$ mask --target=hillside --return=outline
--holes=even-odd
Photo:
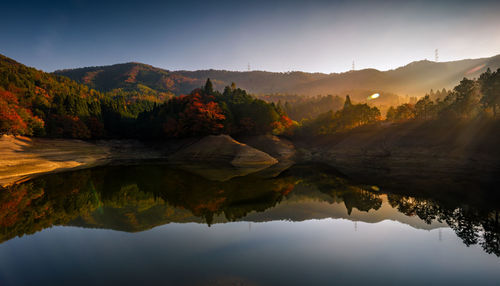
[[[203,85],[206,79],[198,79],[186,77],[182,75],[148,65],[139,63],[131,62],[132,63],[117,64],[109,66],[97,67],[89,67],[56,71],[55,74],[63,75],[87,85],[90,87],[103,91],[110,91],[117,88],[142,92],[148,92],[152,90],[162,92],[170,92],[178,94],[187,93],[194,89]]]
[[[95,101],[99,93],[82,84],[76,82],[65,77],[48,73],[28,67],[0,54],[0,133],[6,133],[32,135],[44,135],[58,129],[56,121],[60,121],[60,116],[67,116],[67,124],[79,125],[72,116],[82,116],[91,117],[99,107]]]
[[[82,138],[101,137],[111,135],[119,129],[122,121],[132,118],[136,118],[138,114],[146,110],[150,110],[156,104],[164,101],[170,95],[159,92],[143,92],[116,90],[104,93],[96,90],[63,76],[44,72],[24,65],[0,54],[0,134],[28,135],[73,138]]]
[[[404,122],[369,125],[333,134],[295,138],[293,142],[300,151],[299,160],[327,163],[347,176],[361,181],[366,180],[386,190],[406,190],[421,194],[437,192],[463,190],[473,195],[482,188],[486,190],[498,183],[498,175],[500,171],[500,151],[497,147],[500,143],[500,125],[497,120],[479,119],[466,121],[462,120],[415,120]]]
[[[381,71],[370,69],[329,74],[297,72],[280,73],[260,71],[241,72],[217,70],[181,71],[169,71],[138,63],[128,63],[97,67],[90,67],[56,71],[55,74],[62,75],[99,90],[109,90],[117,88],[122,88],[139,91],[149,89],[177,94],[187,93],[194,88],[202,85],[207,78],[211,78],[216,89],[222,90],[226,86],[234,82],[238,86],[255,94],[276,93],[314,95],[321,94],[340,94],[349,93],[355,96],[364,94],[369,91],[378,92],[382,91],[396,93],[400,95],[421,96],[431,89],[435,90],[454,87],[463,77],[475,78],[489,67],[494,70],[500,67],[500,54],[494,57],[447,62],[417,61],[396,69],[387,71]]]

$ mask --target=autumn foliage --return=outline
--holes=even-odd
[[[85,123],[77,116],[63,115],[52,114],[49,118],[48,126],[47,127],[49,131],[53,136],[58,137],[75,138],[86,139],[91,138],[91,133],[89,129]]]
[[[276,106],[250,96],[243,90],[228,86],[222,94],[214,90],[209,79],[204,87],[196,89],[188,95],[184,95],[172,98],[164,104],[157,106],[151,111],[140,114],[137,119],[141,137],[173,138],[208,135],[212,134],[228,134],[232,135],[251,134],[264,134],[274,132],[282,133],[293,125],[292,121],[280,110]]]
[[[198,90],[189,95],[185,95],[174,98],[164,107],[167,109],[179,110],[169,114],[165,114],[165,120],[163,124],[163,131],[167,136],[178,137],[212,134],[220,134],[224,127],[223,123],[225,116],[217,103],[213,101],[215,99],[210,96],[202,96]]]
[[[43,120],[33,115],[31,111],[19,105],[17,97],[14,93],[0,89],[0,134],[11,134],[18,135],[20,134],[33,135],[34,131],[43,128]]]
[[[0,134],[6,134],[88,139],[97,138],[149,138],[153,139],[201,136],[212,134],[246,135],[255,134],[282,133],[290,127],[290,121],[281,108],[251,96],[234,84],[226,87],[223,93],[216,90],[209,79],[203,87],[196,89],[189,94],[176,97],[162,90],[154,90],[146,86],[133,84],[145,74],[134,69],[124,77],[117,77],[125,84],[118,87],[111,87],[98,91],[89,86],[75,82],[65,77],[47,73],[27,67],[8,58],[0,55]],[[89,78],[98,74],[88,74]]]

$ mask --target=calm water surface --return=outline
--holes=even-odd
[[[500,285],[500,202],[486,191],[478,193],[471,201],[459,193],[452,200],[449,195],[416,196],[402,189],[388,191],[375,186],[352,183],[324,166],[294,166],[274,178],[264,172],[221,182],[160,165],[146,165],[127,167],[110,167],[44,176],[0,191],[0,285],[325,285],[342,284],[427,285],[444,284],[467,285]]]

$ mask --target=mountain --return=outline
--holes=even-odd
[[[48,134],[57,128],[55,122],[57,116],[92,116],[95,112],[96,106],[95,99],[100,94],[94,90],[90,90],[88,86],[78,83],[65,77],[44,72],[24,65],[0,54],[0,133],[31,135],[39,136]],[[73,119],[68,117],[72,125],[80,124]]]
[[[107,133],[117,132],[122,121],[135,118],[143,111],[151,110],[156,105],[172,95],[147,88],[152,92],[125,91],[116,89],[112,92],[104,93],[95,90],[86,85],[57,74],[47,73],[24,65],[0,54],[0,134],[29,135],[55,137],[86,138],[103,136]],[[129,132],[129,127],[122,127],[124,131]]]
[[[421,96],[433,89],[452,88],[464,77],[472,78],[477,77],[489,67],[493,70],[500,68],[500,54],[494,57],[445,62],[434,62],[426,60],[414,62],[394,70],[382,71],[371,69],[328,74],[318,73],[292,72],[281,73],[260,71],[243,72],[218,70],[178,71],[170,71],[139,63],[129,63],[106,66],[71,69],[55,71],[54,73],[65,76],[96,89],[106,91],[118,88],[129,90],[154,90],[164,92],[170,92],[178,95],[190,92],[194,88],[202,86],[207,77],[211,79],[215,87],[220,90],[234,82],[237,86],[256,94],[278,93],[311,95],[326,94],[337,94],[341,95],[348,93],[356,95],[367,91],[374,92],[388,92],[402,95]]]
[[[148,65],[139,63],[132,62],[130,63],[118,64],[109,66],[95,67],[87,67],[83,68],[60,70],[53,73],[65,76],[87,85],[92,88],[103,91],[109,91],[115,89],[119,89],[132,90],[142,92],[154,90],[161,92],[171,92],[175,94],[187,93],[200,86],[205,82],[197,79],[186,77],[182,75]]]

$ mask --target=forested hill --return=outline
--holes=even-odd
[[[132,63],[117,64],[108,66],[96,67],[89,67],[56,71],[54,74],[66,76],[81,83],[85,84],[92,88],[102,91],[108,91],[120,88],[127,90],[131,90],[141,92],[157,91],[164,92],[171,92],[178,95],[188,93],[195,88],[202,86],[206,79],[198,79],[186,77],[182,75],[148,65],[139,63],[131,62]]]
[[[167,99],[169,95],[161,92],[141,93],[132,91],[128,92],[117,89],[110,92],[100,92],[66,77],[44,72],[24,65],[0,54],[0,134],[12,134],[59,137],[83,138],[100,137],[113,132],[119,128],[118,124],[124,120],[136,118],[139,113],[152,109],[155,105]]]
[[[241,72],[218,70],[180,71],[170,71],[139,63],[129,63],[107,66],[82,68],[56,71],[55,74],[63,75],[96,89],[106,91],[118,88],[136,91],[150,91],[171,92],[178,95],[190,92],[193,88],[201,86],[207,78],[211,78],[215,88],[220,90],[234,82],[240,87],[256,94],[278,93],[311,95],[342,94],[349,93],[355,95],[360,91],[381,91],[395,93],[400,95],[421,96],[433,89],[452,88],[464,77],[472,78],[477,77],[489,67],[494,70],[500,67],[500,55],[488,58],[472,59],[448,62],[434,62],[425,60],[411,63],[405,66],[390,71],[380,71],[373,69],[369,69],[330,74],[297,72],[280,73],[259,71]]]
[[[126,85],[142,78],[141,72],[150,72],[148,79],[160,74],[168,76],[168,72],[142,65],[140,72],[130,74],[123,85],[101,91],[89,87],[64,76],[47,73],[26,66],[0,54],[0,135],[6,134],[68,138],[96,139],[103,138],[140,138],[151,139],[193,137],[215,134],[244,135],[255,135],[286,132],[293,124],[281,107],[256,98],[234,85],[226,86],[223,93],[216,91],[208,78],[205,82],[204,87],[200,88],[203,84],[181,96],[176,97],[161,88],[163,81],[147,81],[156,90],[137,84],[133,88]]]

